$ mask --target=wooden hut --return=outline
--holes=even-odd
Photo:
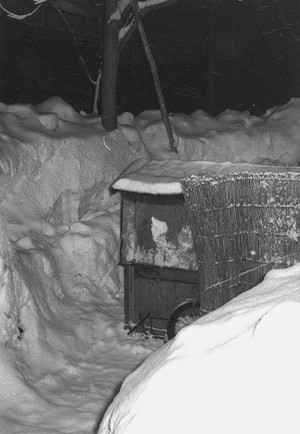
[[[164,161],[152,161],[138,160],[114,183],[114,188],[122,191],[121,260],[125,272],[125,321],[129,326],[138,324],[144,329],[165,330],[169,316],[177,305],[186,299],[199,297],[207,311],[214,310],[242,292],[256,285],[270,268],[287,266],[300,260],[300,168],[287,168],[276,166],[172,160]]]
[[[199,282],[197,261],[193,245],[192,233],[188,223],[188,217],[183,195],[178,178],[159,176],[151,171],[155,167],[159,169],[161,162],[150,162],[140,161],[133,164],[114,185],[115,189],[122,190],[121,237],[121,263],[124,267],[125,279],[125,323],[130,327],[140,324],[138,330],[149,329],[155,334],[159,334],[166,329],[168,318],[175,307],[187,298],[199,297]],[[147,175],[143,172],[143,168],[150,171]]]

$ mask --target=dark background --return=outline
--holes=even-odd
[[[286,103],[292,97],[300,97],[300,0],[282,0],[280,10],[278,1],[232,0],[218,0],[215,16],[215,43],[216,55],[215,76],[215,97],[213,113],[217,114],[228,108],[260,115],[269,108]],[[0,100],[5,103],[21,102],[35,104],[57,94],[77,110],[92,111],[94,88],[88,80],[81,65],[73,39],[54,9],[46,6],[29,20],[17,21],[1,14],[0,43]],[[165,8],[148,13],[143,20],[144,26],[159,73],[168,111],[188,113],[207,107],[207,79],[211,31],[209,27],[209,11],[205,0],[181,0]],[[117,104],[119,113],[126,111],[137,114],[144,110],[159,108],[152,77],[137,30],[130,39],[121,53],[118,86]],[[98,17],[63,13],[73,29],[77,42],[91,75],[95,78],[103,44],[103,32]],[[100,8],[100,17],[105,10]]]

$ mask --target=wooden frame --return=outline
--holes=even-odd
[[[185,299],[198,297],[200,293],[200,286],[197,262],[193,248],[192,236],[189,232],[186,210],[183,195],[153,195],[122,192],[121,264],[124,265],[125,305],[125,323],[130,327],[142,322],[144,326],[155,334],[160,330],[166,330],[168,318],[176,306]],[[151,228],[151,223],[155,219],[169,230],[161,236],[162,243],[156,239]]]

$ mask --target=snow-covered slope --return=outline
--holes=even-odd
[[[0,106],[0,168],[0,236],[1,240],[0,259],[1,292],[0,297],[0,433],[91,433],[118,384],[126,374],[160,344],[151,340],[145,344],[141,338],[128,336],[123,328],[123,272],[119,266],[120,222],[119,195],[110,192],[110,184],[135,159],[145,154],[141,144],[131,146],[120,129],[108,134],[104,132],[99,117],[80,115],[59,98],[53,98],[36,107],[24,105]]]
[[[127,377],[119,393],[107,411],[98,432],[100,434],[135,434],[170,433],[175,434],[204,432],[209,434],[226,433],[238,434],[243,433],[298,433],[300,429],[298,410],[300,347],[300,263],[288,269],[270,271],[262,283],[251,290],[237,297],[219,309],[203,317],[189,327],[185,328],[170,342],[150,356],[137,370]]]

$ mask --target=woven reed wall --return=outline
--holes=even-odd
[[[286,267],[300,261],[300,173],[287,172],[281,173],[264,172],[266,173],[232,173],[220,176],[212,177],[201,175],[183,179],[181,183],[189,216],[189,222],[193,235],[194,244],[199,270],[204,276],[204,287],[202,293],[202,308],[211,311],[222,305],[237,295],[251,288],[260,282],[269,269],[277,267]]]

